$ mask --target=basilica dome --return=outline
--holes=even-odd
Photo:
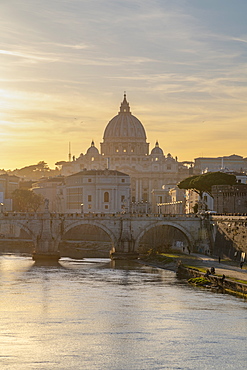
[[[89,147],[86,153],[87,155],[91,155],[94,156],[99,155],[99,151],[98,150],[95,146],[94,141],[93,142],[92,140],[91,147]]]
[[[151,155],[163,155],[163,151],[159,146],[159,144],[157,140],[155,146],[152,150],[151,153]]]
[[[114,117],[110,120],[105,129],[103,139],[107,141],[110,140],[116,141],[123,140],[133,141],[146,142],[146,135],[145,130],[142,124],[136,117],[131,114],[129,104],[126,99],[126,94],[124,94],[124,98],[121,104],[119,113]]]

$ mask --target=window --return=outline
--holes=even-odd
[[[93,158],[92,156],[91,161],[94,161],[94,157]]]
[[[125,198],[125,196],[123,194],[121,197],[121,202],[124,202]]]
[[[171,170],[171,165],[169,163],[167,166],[167,170]]]
[[[104,205],[106,206],[103,208],[108,209],[108,205]]]
[[[105,192],[104,195],[104,202],[109,202],[109,192]]]
[[[127,150],[125,149],[123,149],[123,151],[125,154]]]
[[[124,183],[125,181],[125,179],[122,179],[121,182]]]
[[[90,203],[88,206],[88,209],[91,209],[92,207],[92,205]]]
[[[162,196],[158,196],[158,202],[161,203],[162,203]]]
[[[91,202],[92,200],[92,196],[90,195],[88,195],[88,202]]]
[[[92,178],[91,180],[89,177],[88,182],[92,182]]]

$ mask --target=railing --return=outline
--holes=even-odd
[[[139,218],[159,219],[169,218],[176,219],[194,219],[200,217],[195,214],[162,214],[140,213],[63,213],[51,212],[47,213],[31,212],[5,212],[0,214],[0,219],[15,219],[24,220],[41,219],[45,218],[56,219],[103,219],[101,218],[108,219],[116,218],[119,219],[134,219]]]

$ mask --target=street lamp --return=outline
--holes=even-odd
[[[148,202],[146,200],[145,205],[145,211],[147,215],[148,212]]]
[[[1,209],[1,213],[3,213],[3,211],[4,203],[0,203]]]
[[[81,214],[83,214],[83,208],[84,204],[82,202],[81,204]]]

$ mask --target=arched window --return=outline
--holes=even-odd
[[[104,202],[109,202],[109,192],[105,192],[104,195]]]

